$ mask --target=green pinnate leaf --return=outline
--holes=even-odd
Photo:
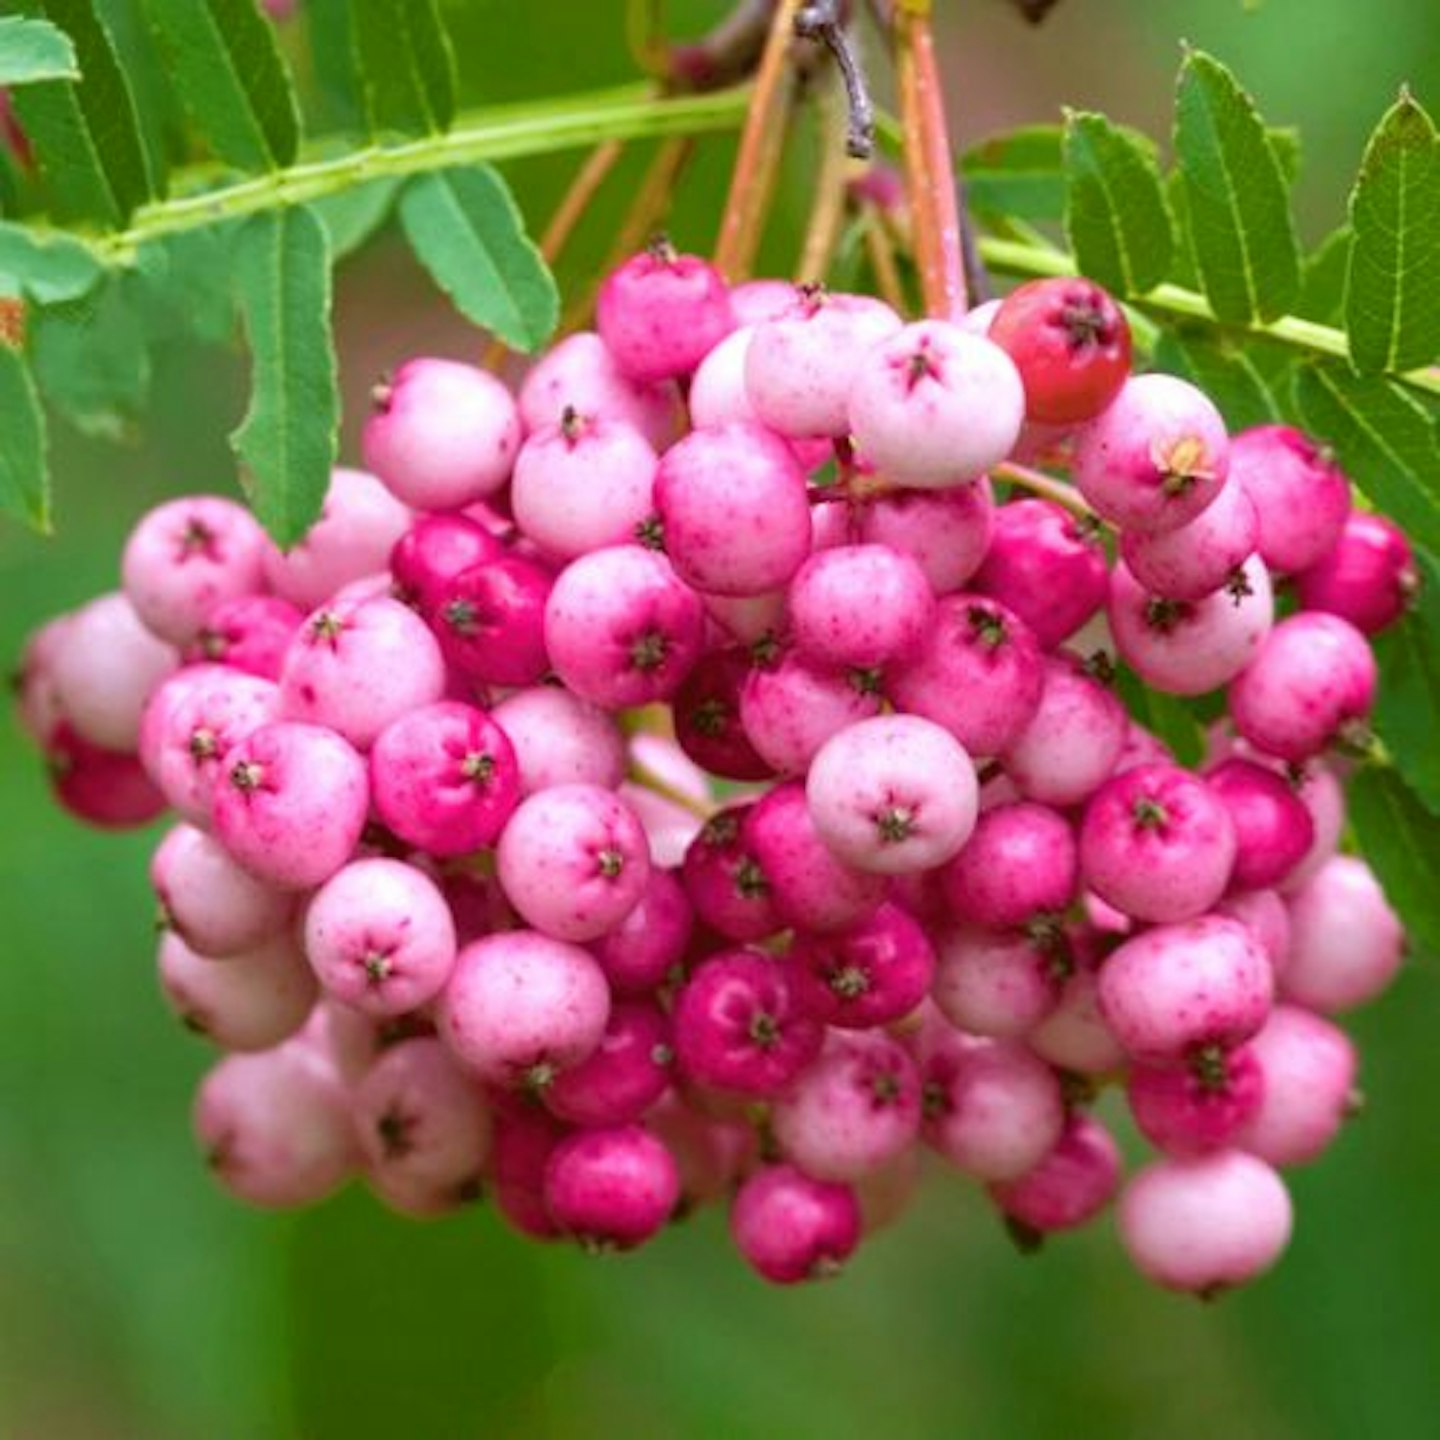
[[[145,9],[164,54],[174,83],[191,118],[219,158],[242,170],[258,171],[287,165],[295,159],[299,137],[299,114],[294,90],[276,43],[274,27],[258,10],[253,0],[144,0]]]
[[[1300,290],[1300,253],[1290,209],[1286,175],[1272,138],[1250,99],[1226,67],[1202,52],[1190,51],[1182,66],[1177,94],[1175,147],[1185,193],[1189,232],[1201,286],[1221,322],[1240,324],[1273,319],[1287,312]]]
[[[349,11],[355,53],[358,59],[367,119],[373,133],[422,134],[444,132],[453,120],[455,105],[455,73],[453,52],[435,0],[366,0]]]
[[[90,220],[113,226],[124,222],[136,207],[153,197],[154,187],[131,93],[110,35],[89,0],[27,0],[25,10],[37,15],[42,13],[66,32],[74,47],[83,79],[79,81],[49,81],[23,86],[13,96],[17,114],[31,141],[48,188],[51,212],[59,221]]]
[[[15,16],[0,17],[0,85],[11,87],[43,81],[80,79],[80,71],[73,45],[65,34],[46,21]]]
[[[533,351],[550,337],[558,320],[558,292],[549,269],[524,230],[522,218],[501,176],[489,166],[444,170],[412,179],[401,193],[400,210],[401,222],[415,255],[465,316],[518,350]]]
[[[1386,766],[1368,765],[1355,774],[1347,792],[1349,817],[1365,859],[1374,871],[1391,905],[1399,912],[1408,930],[1431,951],[1440,949],[1440,818],[1430,814],[1396,771]]]
[[[1267,134],[1287,185],[1293,187],[1300,174],[1302,159],[1302,142],[1298,127],[1267,126]]]
[[[1163,332],[1154,354],[1155,368],[1191,381],[1206,392],[1222,413],[1231,432],[1276,421],[1280,416],[1274,395],[1248,351],[1205,332],[1186,330]]]
[[[1064,131],[1064,165],[1068,184],[1065,225],[1080,270],[1120,296],[1140,296],[1166,278],[1174,253],[1173,228],[1153,147],[1147,140],[1095,113],[1069,112]]]
[[[238,231],[231,254],[237,299],[252,353],[252,387],[249,409],[230,441],[242,463],[242,481],[259,518],[279,544],[288,547],[300,539],[320,512],[337,451],[339,406],[331,331],[331,267],[326,228],[309,209],[302,207],[255,216]]]
[[[1341,317],[1344,306],[1352,236],[1348,225],[1334,231],[1304,260],[1301,291],[1294,308],[1294,314],[1322,324],[1335,324]]]
[[[1353,362],[1362,373],[1399,372],[1432,362],[1440,352],[1440,138],[1428,113],[1405,91],[1371,136],[1349,204],[1353,233],[1344,311]]]
[[[400,181],[393,177],[383,177],[315,201],[313,207],[329,233],[332,257],[337,262],[362,247],[389,219],[400,187]]]
[[[1440,746],[1435,743],[1440,731],[1440,566],[1433,557],[1422,551],[1416,555],[1419,589],[1408,614],[1373,640],[1382,675],[1374,717],[1374,725],[1402,776],[1427,809],[1440,816]]]
[[[25,297],[42,305],[78,299],[98,283],[102,273],[101,266],[89,250],[76,241],[61,234],[43,235],[21,225],[0,222],[0,294]]]
[[[8,344],[0,343],[0,432],[5,438],[0,447],[0,510],[39,530],[48,531],[50,522],[45,419],[25,355]]]
[[[961,166],[969,207],[982,214],[1025,219],[1034,222],[1060,219],[1063,213],[1066,193],[1062,129],[1052,124],[1025,127],[987,138],[961,156]]]
[[[1316,438],[1332,446],[1349,477],[1386,513],[1406,530],[1414,542],[1429,550],[1440,553],[1440,452],[1434,416],[1423,402],[1397,384],[1382,378],[1356,376],[1347,364],[1332,362],[1301,367],[1296,382],[1296,404],[1305,425]]]

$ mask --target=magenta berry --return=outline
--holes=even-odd
[[[629,1249],[652,1237],[670,1218],[681,1196],[678,1166],[663,1142],[639,1124],[587,1130],[563,1139],[548,1158],[543,1179],[544,1204],[557,1226],[589,1249]]]
[[[804,773],[824,743],[850,726],[877,714],[882,706],[877,672],[855,669],[847,670],[814,664],[792,648],[771,661],[753,666],[743,682],[740,697],[740,718],[744,733],[757,755],[776,772],[785,775]]]
[[[668,1016],[651,1000],[619,1000],[612,1006],[606,1029],[596,1049],[586,1059],[557,1076],[543,1092],[544,1104],[560,1118],[572,1124],[590,1127],[624,1125],[638,1121],[669,1087],[674,1059]]]
[[[721,810],[703,825],[685,852],[681,874],[683,888],[698,920],[720,935],[735,941],[758,941],[782,927],[768,876],[754,853],[744,827],[752,806],[742,805]],[[828,855],[817,839],[811,848]],[[803,809],[803,790],[796,803]]]
[[[656,990],[669,976],[688,950],[694,926],[694,911],[685,890],[674,872],[652,866],[645,890],[635,908],[613,929],[594,943],[593,950],[616,994],[642,995]]]
[[[863,1029],[892,1023],[912,1013],[929,991],[935,973],[935,950],[924,928],[901,906],[887,902],[855,926],[830,935],[798,933],[789,953],[806,1008],[826,1024],[844,1029]]]
[[[433,614],[446,597],[448,585],[467,570],[500,558],[505,553],[501,542],[484,526],[462,513],[421,514],[395,544],[388,560],[397,596],[414,605],[422,614]]]
[[[1302,570],[1320,560],[1338,542],[1350,510],[1350,485],[1331,455],[1298,430],[1279,424],[1251,428],[1232,437],[1231,451],[1233,475],[1249,494],[1258,515],[1258,552],[1273,570],[1286,573]]]
[[[545,615],[553,581],[549,572],[534,562],[512,553],[480,563],[461,572],[437,591],[425,616],[439,641],[446,662],[465,679],[483,685],[525,686],[539,681],[549,666],[545,633]]]
[[[704,653],[674,697],[672,707],[677,741],[694,762],[713,774],[730,780],[751,781],[772,777],[773,769],[759,756],[744,730],[741,718],[741,693],[753,663],[748,651],[737,645]]]
[[[625,775],[624,741],[611,715],[559,686],[542,685],[511,692],[490,713],[492,719],[504,732],[513,747],[519,770],[521,793],[528,794],[555,784],[586,783],[614,789]]]
[[[1303,608],[1336,614],[1367,634],[1375,634],[1396,622],[1407,608],[1419,584],[1413,552],[1404,532],[1385,516],[1353,510],[1333,547],[1295,577],[1296,594]]]
[[[95,746],[77,734],[66,721],[57,723],[45,745],[45,761],[54,796],[67,811],[85,822],[102,828],[123,829],[146,824],[164,812],[167,802],[134,755]]]
[[[285,600],[270,595],[243,595],[221,601],[206,611],[202,622],[185,654],[186,662],[222,664],[268,680],[278,680],[284,658],[304,619],[302,612]]]
[[[1263,889],[1283,881],[1310,850],[1316,836],[1312,816],[1286,779],[1269,769],[1238,757],[1221,762],[1206,773],[1206,783],[1227,808],[1236,832],[1237,848],[1231,883],[1242,889]]]
[[[824,1037],[824,1025],[804,1008],[801,989],[789,964],[754,951],[734,950],[712,956],[701,964],[678,993],[673,1010],[674,1042],[680,1071],[689,1079],[707,1087],[755,1098],[775,1098],[817,1057]]]
[[[1129,1106],[1139,1129],[1157,1148],[1174,1155],[1199,1154],[1238,1142],[1236,1137],[1258,1112],[1266,1086],[1263,1067],[1249,1045],[1227,1052],[1202,1049],[1183,1065],[1139,1065],[1132,1067],[1127,1087]]]
[[[834,1277],[858,1245],[861,1234],[861,1211],[855,1191],[848,1185],[812,1179],[791,1165],[768,1165],[751,1175],[737,1191],[730,1214],[730,1232],[742,1256],[764,1278],[780,1285]]]
[[[712,348],[730,332],[735,323],[725,282],[711,264],[697,256],[680,254],[663,240],[608,274],[597,298],[597,330],[621,372],[637,382],[650,382],[688,375]]]
[[[520,416],[509,391],[498,379],[477,367],[446,359],[420,358],[407,361],[372,391],[373,409],[361,437],[365,464],[404,504],[427,510],[454,510],[498,492],[508,478],[522,439]]]
[[[904,553],[882,545],[845,545],[812,554],[792,580],[788,595],[791,627],[796,644],[812,661],[842,667],[873,668],[915,654],[921,647],[934,617],[935,604],[931,588],[919,564]]]
[[[1176,601],[1199,601],[1225,586],[1256,551],[1260,527],[1255,506],[1244,486],[1232,476],[1209,506],[1193,519],[1177,529],[1159,533],[1125,532],[1121,538],[1121,553],[1131,574],[1150,594]]]
[[[1077,1228],[1095,1217],[1109,1204],[1119,1187],[1122,1170],[1121,1152],[1109,1130],[1097,1119],[1080,1111],[1071,1114],[1059,1139],[1038,1165],[1016,1180],[991,1185],[991,1194],[1013,1226],[1036,1236]]]
[[[1079,879],[1076,840],[1071,823],[1054,809],[1029,802],[1014,802],[990,809],[979,815],[973,834],[940,873],[941,890],[951,911],[958,919],[993,929],[1022,928],[1034,920],[1062,913],[1073,900]]]
[[[374,809],[384,825],[403,840],[437,857],[457,857],[494,844],[520,800],[520,768],[507,734],[488,714],[458,701],[443,701],[410,710],[381,730],[370,755],[370,778]]]
[[[1368,866],[1359,857],[1338,855],[1325,862],[1290,898],[1291,943],[1281,986],[1284,998],[1326,1013],[1348,1010],[1373,998],[1389,985],[1404,958],[1405,931]]]
[[[888,546],[912,557],[923,571],[935,594],[942,595],[962,588],[971,579],[988,551],[998,515],[989,478],[941,491],[901,490],[880,494],[861,505],[854,520],[855,539],[862,543]]]

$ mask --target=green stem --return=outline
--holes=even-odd
[[[1234,329],[1309,353],[1344,359],[1349,355],[1347,338],[1341,330],[1294,316],[1283,316],[1274,321],[1227,327],[1221,324],[1207,300],[1197,292],[1165,282],[1140,297],[1126,297],[1128,303],[1149,312],[1198,320],[1208,325]],[[1048,246],[991,237],[980,237],[979,250],[986,264],[1000,271],[1027,276],[1059,276],[1077,273],[1073,256]],[[1440,395],[1440,371],[1421,369],[1393,377],[1414,388]]]
[[[126,229],[88,239],[91,248],[106,262],[124,261],[148,241],[291,204],[306,203],[382,177],[403,177],[459,165],[516,158],[593,146],[609,140],[637,140],[735,129],[743,118],[749,94],[747,87],[657,100],[644,86],[571,97],[562,107],[529,105],[493,107],[464,114],[449,132],[391,144],[373,145],[340,155],[304,160],[271,173],[164,200],[137,210]],[[191,183],[212,170],[191,172]]]

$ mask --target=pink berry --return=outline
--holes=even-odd
[[[489,1083],[505,1088],[522,1086],[543,1090],[558,1072],[583,1061],[599,1044],[609,1016],[610,1000],[604,974],[591,956],[580,947],[531,931],[520,930],[479,939],[461,950],[435,1011],[440,1034],[457,1058]]]
[[[426,510],[456,510],[498,492],[508,478],[523,436],[519,414],[508,389],[493,376],[475,366],[438,358],[415,358],[406,362],[372,391],[373,409],[364,426],[362,445],[365,464],[403,504]]]
[[[854,926],[830,935],[798,933],[789,953],[807,1010],[827,1024],[844,1029],[864,1029],[896,1022],[913,1012],[929,991],[935,973],[935,951],[926,930],[904,909],[888,901]]]
[[[1160,533],[1125,532],[1121,538],[1121,553],[1130,572],[1148,593],[1178,601],[1199,601],[1223,587],[1256,550],[1259,531],[1258,515],[1249,494],[1239,480],[1232,477],[1199,515],[1181,527]]]
[[[1107,615],[1118,652],[1148,686],[1169,694],[1198,695],[1218,688],[1235,678],[1258,654],[1270,633],[1275,610],[1268,572],[1257,556],[1243,564],[1231,584],[1197,601],[1175,601],[1147,593],[1122,562],[1112,569]]]
[[[895,667],[888,677],[888,692],[898,707],[946,727],[972,756],[998,756],[1017,738],[1034,716],[1040,702],[1044,674],[1041,653],[1033,633],[1019,617],[995,600],[980,595],[956,593],[943,598],[937,605],[936,620],[925,649],[914,660]]]
[[[743,647],[729,646],[703,654],[673,699],[672,710],[677,741],[691,759],[707,771],[723,779],[746,781],[767,779],[775,772],[758,754],[745,732],[741,720],[741,693],[752,666],[751,656]]]
[[[691,1082],[753,1098],[774,1098],[784,1091],[820,1052],[825,1027],[803,1007],[802,992],[788,963],[757,952],[733,949],[708,958],[694,972],[676,996],[673,1013],[674,1042],[680,1070]]]
[[[1229,468],[1229,444],[1223,420],[1210,400],[1196,387],[1183,380],[1157,372],[1128,378],[1112,405],[1076,433],[1073,475],[1083,495],[1104,518],[1136,532],[1155,533],[1178,528],[1196,518],[1219,494]]]
[[[687,952],[693,930],[695,914],[684,888],[673,872],[652,866],[645,891],[634,909],[614,929],[594,943],[593,950],[616,994],[640,995],[650,993],[662,985]]]
[[[913,323],[866,353],[855,370],[848,402],[849,423],[859,451],[886,477],[904,486],[942,489],[976,479],[1011,454],[1025,415],[1025,389],[1013,361],[1000,347],[949,322],[931,319]]]
[[[917,716],[889,715],[862,721],[832,737],[814,757],[805,787],[811,816],[823,840],[846,863],[869,872],[892,874],[932,869],[953,857],[969,837],[977,820],[977,790],[974,768],[967,753],[945,728]]]
[[[319,989],[293,936],[284,932],[251,949],[221,960],[198,955],[177,935],[169,932],[161,940],[158,969],[161,985],[170,1006],[187,1028],[227,1050],[266,1051],[299,1030],[311,1011]]]
[[[521,793],[526,795],[555,784],[584,783],[612,789],[622,781],[625,771],[624,743],[614,719],[602,709],[558,686],[541,685],[512,692],[490,711],[491,719],[502,729],[512,745],[518,765]]]
[[[612,709],[639,706],[674,695],[699,657],[704,633],[703,609],[697,595],[684,583],[664,556],[633,544],[599,549],[572,562],[560,575],[547,603],[544,622],[545,641],[553,665],[567,687],[587,701]]]
[[[558,425],[531,433],[517,456],[510,495],[515,519],[524,531],[548,555],[567,561],[594,549],[635,540],[652,511],[652,491],[657,458],[655,450],[639,431],[627,424],[567,410]]]
[[[215,838],[192,826],[182,823],[171,829],[156,851],[151,864],[151,877],[161,908],[162,922],[177,933],[189,947],[206,956],[226,957],[257,947],[286,930],[294,914],[294,897],[261,882],[239,867]]]
[[[53,664],[72,617],[63,613],[41,625],[27,637],[19,665],[12,681],[17,719],[21,729],[36,745],[44,747],[64,717],[54,679]]]
[[[1038,498],[1011,501],[996,510],[994,536],[973,581],[974,588],[995,598],[1023,619],[1031,628],[1042,648],[1052,649],[1085,624],[1103,605],[1109,588],[1105,552],[1094,529],[1055,504]]]
[[[296,1041],[258,1054],[226,1056],[207,1073],[195,1097],[192,1126],[208,1167],[225,1187],[244,1201],[264,1207],[291,1208],[317,1203],[338,1189],[354,1173],[358,1160],[347,1087],[330,1062],[307,1044]]]
[[[422,614],[433,614],[446,597],[448,586],[465,571],[498,559],[505,553],[501,542],[484,526],[460,512],[420,515],[394,545],[388,561],[396,595],[415,606]]]
[[[1282,975],[1288,962],[1291,939],[1291,926],[1288,908],[1283,898],[1273,889],[1242,891],[1233,890],[1214,907],[1214,913],[1239,920],[1253,931],[1265,951],[1277,978]]]
[[[258,878],[285,889],[307,889],[324,882],[350,858],[360,838],[369,804],[365,762],[341,736],[323,727],[291,722],[263,725],[226,753],[215,789],[214,816],[216,835],[239,863]]]
[[[997,514],[990,482],[986,477],[945,491],[901,490],[883,493],[861,504],[854,519],[855,541],[888,546],[912,557],[923,571],[935,594],[942,595],[963,587],[977,571],[991,542]]]
[[[1063,652],[1045,659],[1040,700],[1029,720],[1009,744],[1003,757],[1006,772],[1025,799],[1059,807],[1083,802],[1116,770],[1130,727],[1121,701],[1075,657]]]
[[[1119,1189],[1122,1167],[1120,1150],[1109,1130],[1092,1116],[1077,1111],[1068,1118],[1060,1138],[1039,1164],[1017,1180],[991,1185],[991,1194],[1011,1222],[1038,1236],[1081,1227],[1102,1211]]]
[[[193,640],[210,610],[218,603],[247,596],[263,587],[264,532],[249,511],[234,502],[215,496],[193,496],[166,502],[143,516],[127,540],[121,562],[122,582],[127,596],[143,624],[160,639],[181,647]]]
[[[1314,821],[1290,784],[1274,771],[1240,758],[1230,758],[1206,772],[1206,783],[1227,808],[1236,832],[1237,848],[1232,883],[1241,889],[1263,889],[1281,882],[1308,852],[1315,839]]]
[[[164,812],[167,802],[134,755],[95,746],[77,734],[65,720],[54,727],[45,747],[46,765],[54,795],[61,805],[76,817],[98,827],[120,829],[146,824]]]
[[[1296,593],[1302,607],[1338,615],[1368,635],[1386,629],[1402,616],[1419,584],[1413,552],[1404,532],[1385,516],[1353,510],[1334,546],[1295,578]]]
[[[538,682],[550,665],[545,642],[545,613],[553,582],[551,574],[541,566],[516,554],[505,554],[496,559],[481,562],[459,573],[435,593],[424,615],[439,641],[447,663],[469,681],[483,685],[525,686]]]
[[[683,887],[698,920],[727,939],[743,941],[761,940],[783,926],[775,907],[770,881],[751,848],[743,826],[752,806],[742,805],[724,809],[706,821],[686,851],[681,872]],[[803,790],[798,801],[803,809]]]
[[[582,1131],[560,1142],[547,1160],[543,1181],[544,1204],[558,1227],[592,1249],[629,1249],[653,1237],[671,1217],[680,1198],[680,1176],[674,1159],[663,1143],[642,1126],[636,1124]]]
[[[281,598],[268,595],[243,595],[222,601],[207,610],[185,656],[186,662],[222,664],[268,680],[278,680],[285,654],[301,626],[304,617],[297,608]]]
[[[1083,1075],[1107,1075],[1126,1064],[1126,1053],[1101,1012],[1099,996],[1099,971],[1110,945],[1101,943],[1099,935],[1089,928],[1072,928],[1065,933],[1064,941],[1072,969],[1050,1014],[1029,1032],[1025,1040],[1031,1050],[1051,1065]]]
[[[712,265],[697,256],[678,253],[664,241],[624,263],[605,278],[596,301],[597,330],[621,372],[638,382],[651,382],[688,375],[735,326],[726,284]]]
[[[443,701],[407,711],[380,732],[370,756],[370,779],[374,808],[384,826],[408,843],[437,857],[457,857],[493,844],[520,800],[520,769],[508,737],[494,719],[474,707],[455,701]]]
[[[1338,541],[1350,511],[1350,483],[1330,454],[1302,433],[1284,425],[1264,425],[1234,435],[1231,447],[1232,469],[1236,480],[1244,486],[1256,509],[1259,523],[1259,554],[1273,570],[1286,573],[1302,570],[1320,560]]]
[[[1301,887],[1337,852],[1346,822],[1345,794],[1335,771],[1318,759],[1313,759],[1302,765],[1288,765],[1286,769],[1296,794],[1309,813],[1314,827],[1315,839],[1308,853],[1292,871],[1280,887],[1282,893],[1289,893]]]
[[[359,749],[368,749],[387,726],[411,710],[437,702],[445,691],[445,670],[440,648],[427,626],[413,611],[396,600],[377,598],[358,603],[326,606],[309,615],[287,654],[280,679],[282,717],[325,726],[341,734]]]
[[[1329,1021],[1297,1006],[1277,1004],[1266,1024],[1248,1045],[1264,1080],[1258,1106],[1236,1135],[1233,1143],[1277,1167],[1304,1164],[1316,1159],[1330,1144],[1356,1104],[1355,1082],[1358,1065],[1355,1047],[1343,1031]]]
[[[612,792],[588,785],[553,786],[527,797],[510,816],[497,847],[498,876],[509,900],[530,925],[546,934],[568,941],[592,941],[616,928],[639,902],[647,887],[651,861],[645,833],[633,811]]]
[[[577,1065],[560,1074],[542,1093],[545,1105],[560,1118],[572,1124],[590,1127],[623,1125],[637,1122],[669,1087],[674,1058],[668,1016],[650,1000],[621,1000],[613,1004],[605,1031],[595,1051]]]
[[[741,838],[765,879],[776,921],[803,930],[825,934],[848,929],[871,916],[885,897],[885,881],[879,873],[854,867],[837,854],[817,828],[805,787],[796,781],[772,787],[744,816]]]
[[[1134,1065],[1127,1083],[1128,1104],[1140,1130],[1150,1142],[1171,1155],[1199,1154],[1238,1142],[1235,1137],[1257,1112],[1262,1101],[1265,1083],[1263,1068],[1250,1045],[1226,1053],[1202,1050],[1184,1065]]]
[[[879,677],[874,671],[831,667],[814,664],[793,648],[749,670],[740,692],[740,718],[744,733],[756,753],[772,770],[784,775],[804,773],[824,743],[851,725],[876,715],[880,709]]]
[[[284,554],[272,548],[265,553],[265,575],[272,591],[304,610],[310,610],[330,599],[343,585],[383,570],[394,545],[410,526],[414,515],[380,481],[366,472],[341,468],[333,472],[319,519],[294,548]]]
[[[356,1137],[369,1165],[372,1182],[380,1180],[387,1189],[399,1187],[410,1193],[434,1194],[458,1202],[478,1190],[492,1144],[492,1117],[478,1084],[458,1066],[439,1039],[421,1036],[392,1045],[376,1061],[354,1090]]]
[[[304,921],[304,943],[309,962],[329,995],[365,1013],[383,1016],[403,1015],[428,1003],[443,988],[455,961],[457,935],[449,907],[437,884],[415,866],[387,858],[364,858],[350,863],[329,879],[309,902]]]
[[[133,751],[138,744],[143,710],[150,694],[178,666],[177,652],[146,629],[126,596],[117,592],[100,596],[72,614],[56,644],[47,665],[56,703],[73,730],[92,745],[115,751]]]
[[[1366,638],[1344,619],[1321,612],[1304,612],[1279,622],[1246,668],[1235,679],[1229,690],[1230,712],[1237,731],[1256,748],[1286,761],[1301,761],[1319,753],[1354,726],[1362,726],[1374,702],[1378,676],[1375,659]]]
[[[671,1089],[650,1109],[645,1118],[646,1127],[666,1145],[676,1162],[681,1182],[680,1214],[727,1197],[755,1165],[758,1150],[754,1128],[743,1121],[727,1120],[704,1115]]]
[[[920,565],[902,552],[879,545],[853,545],[820,551],[807,560],[791,582],[789,593],[790,618],[795,641],[805,654],[823,664],[864,668],[878,667],[918,652],[932,623],[935,609],[934,597]]]
[[[545,1204],[544,1179],[549,1157],[570,1131],[528,1095],[512,1096],[502,1091],[492,1097],[494,1112],[493,1142],[489,1167],[492,1180],[490,1195],[501,1218],[519,1233],[536,1240],[552,1240],[561,1233]]]
[[[731,1235],[745,1260],[764,1278],[780,1285],[834,1277],[858,1245],[861,1234],[861,1209],[851,1186],[813,1179],[791,1165],[769,1165],[753,1173],[737,1191],[730,1215]]]
[[[1282,1181],[1266,1163],[1237,1150],[1223,1150],[1199,1157],[1161,1159],[1142,1170],[1128,1183],[1119,1201],[1118,1224],[1121,1241],[1135,1266],[1148,1278],[1167,1289],[1193,1292],[1207,1299],[1256,1277],[1270,1267],[1288,1244],[1292,1222],[1291,1200]]]
[[[1236,831],[1225,803],[1206,782],[1171,764],[1138,766],[1108,781],[1088,804],[1079,834],[1079,858],[1084,882],[1103,899],[1131,917],[1154,922],[1172,922],[1200,916],[1220,898],[1229,883],[1237,852]]]
[[[1055,810],[1028,801],[999,805],[980,814],[971,837],[940,873],[940,883],[947,905],[958,919],[994,929],[1020,928],[1037,918],[1061,914],[1074,898],[1078,882],[1076,838],[1071,824]]]
[[[850,432],[848,401],[853,380],[870,348],[892,337],[903,327],[899,317],[886,304],[867,296],[801,291],[787,313],[759,324],[746,354],[745,379],[750,401],[763,424],[787,437],[844,436]]]
[[[1405,955],[1405,934],[1399,918],[1392,909],[1372,871],[1360,857],[1338,855],[1329,860],[1290,897],[1291,945],[1280,988],[1285,999],[1328,1014],[1350,1009],[1374,998],[1391,983]]]
[[[890,1036],[874,1030],[865,1032],[831,1032],[822,1051],[771,1108],[771,1126],[782,1156],[807,1174],[821,1180],[854,1181],[885,1166],[913,1144],[918,1135],[921,1116],[921,1089],[916,1067],[904,1048]]]
[[[696,429],[664,454],[655,475],[654,500],[663,530],[665,549],[681,578],[699,590],[723,596],[754,596],[785,584],[795,573],[811,549],[811,521],[804,474],[788,446],[762,427],[739,421],[713,429]]]
[[[1255,1035],[1269,1014],[1274,982],[1268,958],[1248,928],[1228,917],[1209,916],[1183,923],[1157,926],[1126,942],[1105,961],[1099,972],[1099,999],[1105,1018],[1119,1041],[1135,1059],[1165,1063],[1179,1061],[1191,1053],[1211,1047],[1228,1049]]]
[[[1070,967],[1062,941],[1051,937],[989,931],[961,925],[944,932],[937,938],[938,963],[931,994],[937,1007],[954,1026],[972,1035],[1014,1039],[1027,1035],[1054,1010]]]

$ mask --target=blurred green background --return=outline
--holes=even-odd
[[[515,1241],[485,1211],[431,1226],[396,1220],[358,1191],[297,1217],[249,1212],[214,1190],[188,1139],[188,1097],[207,1055],[170,1021],[156,994],[145,861],[154,833],[116,839],[89,833],[51,807],[37,762],[9,726],[0,729],[0,1345],[0,1435],[16,1440],[405,1437],[1169,1437],[1174,1440],[1418,1437],[1440,1433],[1440,993],[1433,971],[1412,965],[1390,997],[1356,1018],[1370,1106],[1321,1165],[1293,1176],[1300,1224],[1286,1264],[1262,1284],[1210,1307],[1152,1292],[1127,1271],[1106,1223],[1022,1261],[969,1189],[937,1174],[902,1226],[875,1239],[839,1283],[795,1294],[764,1288],[731,1256],[720,1216],[695,1219],[636,1256],[601,1260]],[[1194,0],[1065,0],[1043,30],[1028,31],[999,0],[940,0],[958,133],[968,140],[1008,124],[1055,117],[1062,102],[1094,107],[1163,135],[1180,38],[1213,50],[1236,68],[1272,120],[1304,132],[1303,224],[1313,239],[1336,223],[1367,129],[1406,79],[1432,107],[1440,104],[1440,31],[1433,0]],[[243,407],[244,367],[236,355],[174,344],[155,353],[155,410],[141,443],[123,450],[56,434],[58,538],[0,534],[0,653],[11,657],[40,618],[115,583],[117,549],[135,516],[165,493],[234,486],[225,437]],[[448,3],[469,100],[517,97],[628,78],[618,3]],[[345,269],[337,299],[351,436],[371,375],[417,348],[466,354],[475,344],[383,238]],[[707,244],[723,183],[725,146],[713,145],[685,182],[673,228],[682,244]],[[518,166],[511,175],[533,222],[544,216],[572,162]],[[592,271],[606,238],[602,212],[564,277],[571,285]],[[676,0],[676,28],[701,28],[725,7]],[[780,223],[775,255],[793,235],[799,198]]]

